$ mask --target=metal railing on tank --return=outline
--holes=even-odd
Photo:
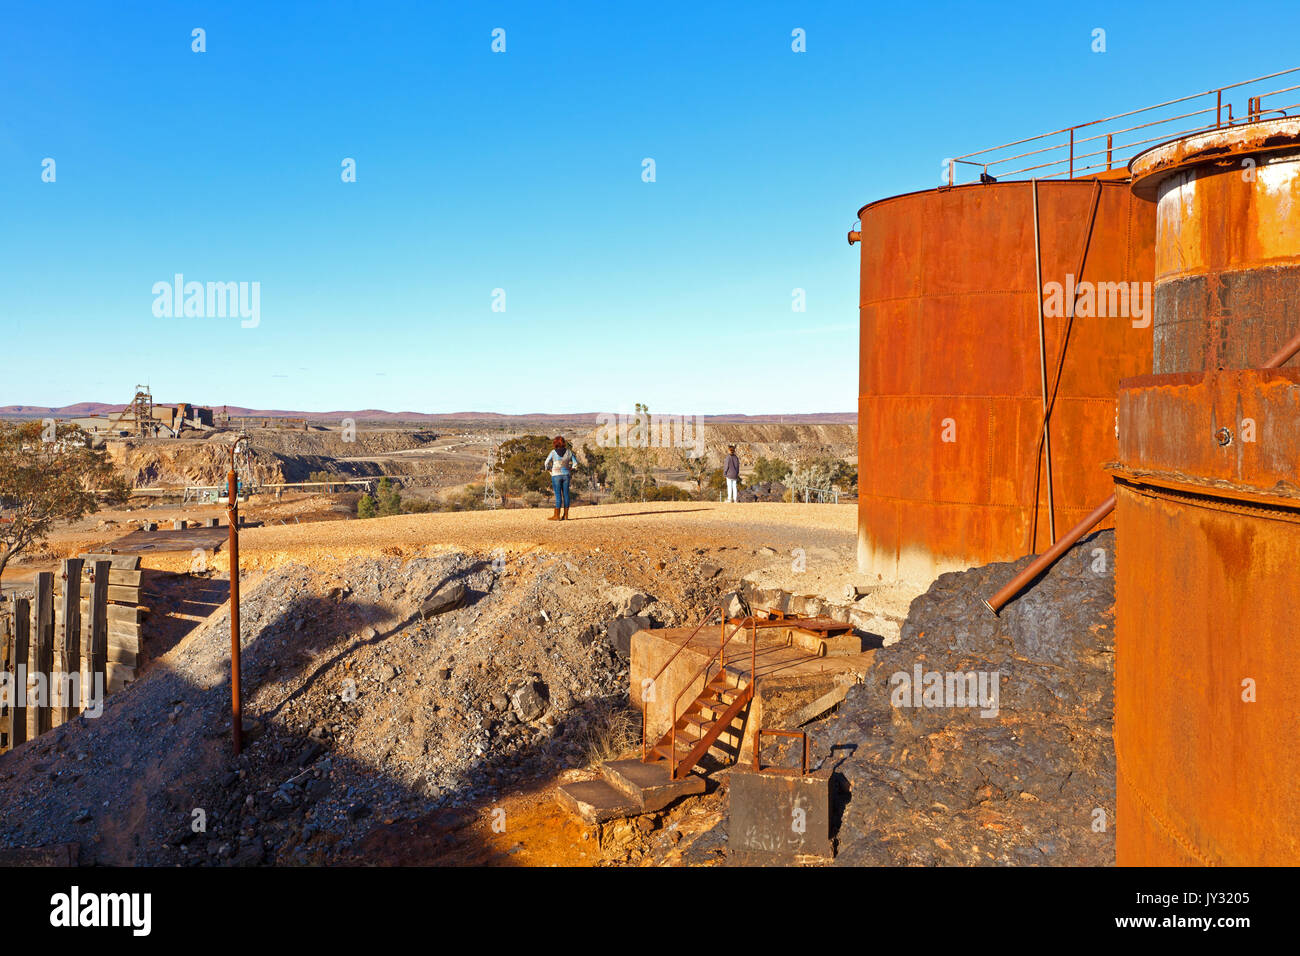
[[[947,186],[958,185],[957,165],[977,167],[979,181],[990,182],[1006,177],[1023,176],[1041,179],[1086,177],[1124,168],[1133,156],[1151,146],[1195,133],[1266,119],[1300,114],[1300,83],[1256,92],[1244,88],[1300,73],[1297,67],[1027,138],[948,159]],[[1229,91],[1249,92],[1244,116],[1234,115],[1233,105],[1224,98]]]

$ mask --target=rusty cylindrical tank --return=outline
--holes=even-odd
[[[896,196],[861,209],[859,465],[859,569],[882,578],[930,579],[939,572],[1018,557],[1049,545],[1045,476],[1040,449],[1042,412],[1032,183],[1022,181],[961,186]],[[1081,303],[1068,335],[1051,420],[1053,486],[1057,529],[1070,527],[1110,493],[1111,479],[1102,467],[1115,453],[1114,401],[1119,379],[1151,371],[1150,297],[1155,214],[1150,204],[1134,199],[1127,183],[1069,180],[1037,184],[1043,286],[1060,283],[1059,307],[1069,285],[1136,283],[1148,316],[1115,316],[1116,308]],[[1049,385],[1054,382],[1067,322],[1063,314],[1044,318]]]
[[[1117,765],[1116,850],[1119,865],[1295,865],[1300,862],[1300,661],[1295,639],[1300,550],[1300,370],[1286,369],[1147,376],[1125,382],[1119,402],[1120,458],[1114,473],[1117,496],[1115,742]]]
[[[1300,119],[1292,118],[1249,123],[1195,134],[1150,149],[1130,161],[1135,195],[1156,202],[1154,373],[1256,368],[1295,332],[1300,311]]]
[[[1282,370],[1220,371],[1261,365],[1300,329],[1300,120],[1262,121],[1194,135],[1149,150],[1132,161],[1134,193],[1157,204],[1155,346],[1156,375],[1125,381],[1119,403],[1120,458],[1116,467],[1116,651],[1117,861],[1121,864],[1300,864],[1300,760],[1293,742],[1300,727],[1300,659],[1294,646],[1300,541],[1300,377],[1293,358]]]

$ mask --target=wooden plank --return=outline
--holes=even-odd
[[[10,604],[0,598],[0,672],[10,675],[13,671],[11,664],[13,658],[12,631],[10,624]],[[11,736],[10,716],[10,707],[0,702],[0,752],[9,749]]]
[[[26,676],[30,636],[30,601],[25,598],[18,598],[13,601],[14,607],[13,626],[14,624],[15,699],[11,714],[11,747],[16,747],[27,740],[27,685]]]
[[[108,693],[118,693],[128,684],[135,680],[135,670],[134,666],[109,660],[106,665],[106,684]]]
[[[108,576],[111,565],[109,561],[95,561],[94,566],[94,590],[91,600],[91,631],[87,664],[87,671],[93,693],[94,682],[98,676],[104,673],[107,657],[108,607],[107,600]]]
[[[135,665],[114,661],[110,659],[106,663],[106,669],[109,682],[111,684],[116,680],[135,680]]]
[[[90,565],[103,561],[108,561],[113,569],[132,571],[139,570],[141,556],[137,555],[89,553],[80,556]]]
[[[36,599],[32,646],[32,668],[34,673],[42,675],[45,682],[46,692],[36,705],[36,735],[49,732],[53,725],[52,698],[54,694],[54,576],[52,572],[37,572],[35,579]]]
[[[138,570],[133,571],[110,569],[109,582],[110,586],[119,586],[140,587],[142,583],[143,572]]]
[[[139,625],[147,614],[149,609],[143,607],[108,603],[107,598],[108,587],[105,586],[105,600],[107,618],[109,622],[130,625]],[[88,619],[91,612],[91,598],[85,598],[80,603],[80,609],[83,619]]]
[[[123,652],[128,652],[134,655],[139,653],[140,648],[139,639],[114,635],[110,630],[107,643],[109,649],[118,649]]]
[[[110,639],[127,640],[131,640],[138,643],[142,637],[142,626],[138,624],[130,624],[119,622],[110,622],[108,632]]]
[[[64,674],[80,673],[81,666],[81,629],[80,602],[73,587],[68,586],[81,580],[83,563],[81,559],[65,559],[62,563],[62,580],[63,586],[60,603],[62,635],[59,666]],[[60,701],[59,722],[65,722],[80,712],[80,700],[76,700]]]
[[[139,663],[139,656],[137,652],[114,644],[110,638],[107,650],[107,659],[109,663],[117,663],[137,667]]]
[[[107,594],[105,592],[106,617],[107,621],[134,624],[141,623],[146,613],[146,609],[138,607],[112,604],[107,604]],[[105,591],[107,592],[107,585],[105,585]]]
[[[141,591],[140,587],[116,586],[109,583],[107,601],[116,603],[127,604],[133,606],[138,605]],[[89,599],[93,585],[88,581],[81,584],[81,597]]]

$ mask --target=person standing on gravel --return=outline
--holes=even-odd
[[[555,497],[555,511],[547,520],[567,520],[570,502],[569,493],[572,470],[575,463],[575,457],[562,436],[558,436],[553,439],[553,448],[544,462],[544,467],[549,469]]]
[[[740,474],[740,461],[736,453],[736,445],[728,445],[728,453],[723,464],[723,471],[727,486],[727,502],[732,503],[737,503],[737,491]]]

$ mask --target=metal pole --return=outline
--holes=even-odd
[[[232,736],[235,755],[240,755],[242,747],[242,715],[240,689],[240,619],[238,533],[237,477],[234,464],[236,442],[231,449],[231,467],[227,475],[230,571],[231,645],[231,696]]]
[[[1031,182],[1032,187],[1036,270],[1036,296],[1038,312],[1038,331],[1043,421],[1043,436],[1049,518],[1049,532],[1051,544],[1055,544],[1056,540],[1054,517],[1054,505],[1051,450],[1045,341],[1045,334],[1040,236],[1038,201],[1038,181],[1035,177]],[[1037,515],[1033,519],[1036,524]]]

